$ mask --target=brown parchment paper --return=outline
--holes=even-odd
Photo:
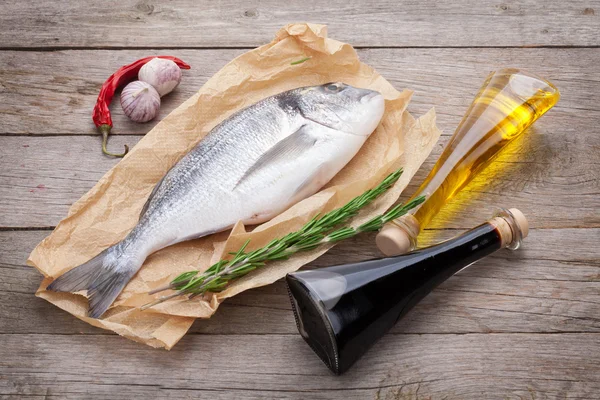
[[[384,211],[392,205],[430,152],[440,135],[433,110],[416,120],[405,111],[412,94],[408,89],[401,93],[369,66],[360,62],[355,51],[350,45],[327,38],[326,26],[300,23],[288,25],[280,30],[272,42],[237,57],[220,70],[193,96],[166,117],[139,142],[124,159],[104,175],[96,185],[70,208],[68,215],[31,253],[28,262],[46,276],[36,294],[77,317],[95,326],[113,331],[130,339],[156,347],[171,348],[189,329],[195,318],[208,318],[214,313],[221,301],[245,290],[272,283],[328,251],[328,247],[296,255],[289,260],[271,264],[233,283],[228,289],[205,300],[175,299],[143,312],[137,307],[153,299],[147,292],[168,282],[180,273],[193,269],[204,270],[227,252],[237,250],[247,239],[251,239],[249,249],[264,245],[273,238],[298,229],[318,212],[324,212],[340,206],[374,185],[395,168],[403,165],[404,173],[397,184],[356,219],[356,224]],[[272,220],[248,232],[240,222],[230,231],[171,246],[150,256],[140,271],[126,287],[113,306],[101,319],[86,318],[87,300],[83,294],[55,293],[44,290],[53,278],[74,267],[83,263],[123,238],[137,222],[139,213],[151,190],[168,169],[193,147],[217,124],[236,111],[274,94],[297,87],[325,83],[331,81],[341,81],[356,86],[378,90],[386,98],[386,111],[381,123],[355,158],[320,192],[294,206]],[[295,65],[290,63],[309,56],[309,61]]]

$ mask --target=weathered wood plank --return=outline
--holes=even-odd
[[[192,65],[192,69],[183,73],[182,83],[175,91],[161,99],[161,110],[157,120],[144,124],[135,123],[125,117],[119,103],[119,95],[115,96],[111,109],[115,128],[113,134],[126,133],[143,134],[150,130],[156,123],[185,100],[190,97],[215,73],[228,62],[244,51],[242,50],[165,51],[93,51],[23,52],[3,51],[0,60],[0,115],[2,115],[0,133],[55,134],[70,133],[98,134],[91,120],[91,113],[96,101],[102,83],[120,66],[152,54],[167,54],[179,56]]]
[[[538,123],[527,139],[510,147],[493,169],[489,169],[440,214],[434,227],[468,228],[488,217],[496,205],[521,207],[536,228],[519,252],[502,251],[453,277],[424,300],[344,377],[332,377],[298,336],[283,282],[249,291],[227,301],[212,319],[199,322],[172,352],[152,350],[90,326],[33,296],[41,275],[23,264],[27,254],[49,231],[0,231],[0,398],[199,398],[334,398],[367,399],[596,398],[600,392],[600,308],[599,199],[600,110],[595,99],[600,89],[600,49],[445,48],[359,49],[361,58],[375,67],[397,87],[417,90],[409,111],[419,114],[436,105],[439,124],[450,135],[488,70],[507,65],[533,70],[555,82],[564,96],[558,106]],[[224,64],[250,47],[266,43],[284,23],[303,20],[330,23],[330,36],[361,46],[599,46],[597,31],[600,1],[552,2],[521,0],[504,4],[471,0],[450,3],[430,2],[315,2],[281,5],[273,1],[163,2],[127,0],[99,6],[90,2],[14,2],[4,5],[0,21],[0,48],[22,48],[0,53],[0,135],[56,135],[62,137],[0,137],[0,227],[42,227],[55,225],[71,203],[88,190],[117,160],[101,157],[90,114],[100,84],[116,67],[151,53],[175,54],[194,65],[177,91],[163,100],[163,116],[187,98]],[[343,244],[311,264],[309,268],[377,256],[372,235]],[[115,104],[115,133],[124,135],[113,140],[114,149],[132,143],[154,125],[128,122]],[[143,48],[148,50],[22,51],[70,47]],[[426,231],[423,243],[458,233],[456,229]],[[440,153],[443,140],[407,192],[411,192]],[[155,48],[236,47],[228,50],[151,50]]]
[[[473,333],[506,332],[600,332],[600,303],[597,299],[600,288],[600,257],[594,248],[600,238],[600,229],[535,229],[527,240],[523,249],[516,252],[502,251],[453,277],[430,295],[394,329],[393,333]],[[17,231],[13,232],[0,232],[0,322],[0,333],[111,334],[85,324],[34,295],[42,276],[32,268],[24,265],[27,254],[49,232]],[[292,334],[297,331],[284,282],[280,281],[273,285],[249,291],[226,301],[212,319],[196,322],[191,333],[218,334],[266,334],[271,333]],[[371,235],[338,246],[308,266],[317,267],[372,258],[378,255]],[[458,231],[444,231],[428,232],[430,241],[449,237]],[[564,251],[558,254],[553,251],[559,241]]]
[[[387,335],[347,373],[340,377],[332,376],[298,335],[194,335],[184,338],[180,344],[169,352],[150,349],[114,336],[2,335],[3,344],[0,348],[0,392],[4,395],[58,395],[65,393],[71,396],[128,398],[132,395],[158,397],[174,393],[177,399],[205,390],[217,398],[238,398],[247,394],[252,397],[315,398],[403,398],[407,399],[440,398],[581,398],[592,399],[600,390],[600,353],[588,351],[600,347],[600,334]]]
[[[5,4],[0,19],[0,47],[118,47],[223,47],[256,46],[271,40],[277,30],[287,23],[305,21],[328,24],[332,37],[362,46],[541,46],[586,46],[599,44],[597,30],[600,4],[597,0],[560,2],[544,2],[543,6],[533,0],[502,2],[467,0],[456,2],[418,1],[405,1],[400,4],[390,0],[366,3],[358,0],[321,2],[315,0],[287,3],[284,8],[279,1],[269,0],[260,2],[227,0],[218,2],[182,0],[166,2],[147,0],[129,0],[98,3],[88,0],[73,2],[48,2],[20,1]]]
[[[532,226],[549,228],[564,227],[600,227],[600,199],[598,192],[600,177],[597,169],[600,164],[600,135],[583,132],[579,135],[571,135],[558,131],[542,134],[533,129],[526,138],[510,145],[494,164],[485,170],[452,202],[453,206],[444,208],[435,222],[434,227],[468,228],[489,217],[498,206],[519,207],[529,216]],[[6,137],[0,137],[0,223],[0,227],[39,227],[54,226],[65,216],[70,205],[90,189],[101,176],[119,160],[101,155],[99,138],[86,136],[64,137]],[[444,136],[407,189],[406,194],[412,193],[431,168],[449,138]],[[112,148],[121,149],[124,143],[134,145],[140,136],[117,136],[110,141]]]
[[[373,66],[399,89],[408,88],[416,91],[409,110],[419,116],[435,105],[440,125],[448,135],[454,130],[486,75],[493,69],[510,66],[531,70],[553,81],[561,90],[563,97],[556,107],[537,124],[542,131],[552,131],[581,136],[600,129],[600,107],[595,99],[600,91],[600,70],[594,66],[600,61],[600,48],[588,49],[504,49],[359,49],[361,59]],[[176,91],[163,98],[159,120],[197,91],[206,80],[232,59],[245,50],[157,50],[36,52],[20,51],[3,51],[0,60],[0,134],[97,134],[91,120],[91,114],[100,86],[111,73],[122,65],[149,54],[168,53],[181,57],[192,65],[192,69],[184,72],[183,81]],[[144,134],[157,122],[136,125],[124,116],[116,98],[112,108],[116,134]]]

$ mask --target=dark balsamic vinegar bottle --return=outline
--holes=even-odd
[[[314,351],[334,373],[341,374],[349,368],[380,338],[391,328],[415,305],[436,287],[457,272],[484,257],[504,247],[517,248],[517,244],[527,235],[527,221],[518,209],[502,210],[499,215],[457,237],[442,243],[404,255],[287,274],[286,280],[299,332]]]

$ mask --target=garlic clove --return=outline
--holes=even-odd
[[[175,62],[166,59],[154,58],[142,66],[138,74],[138,79],[148,83],[154,87],[161,97],[169,93],[179,85],[182,76],[182,72]]]
[[[122,91],[120,97],[121,105],[126,116],[136,122],[146,122],[151,120],[157,116],[160,108],[160,95],[153,86],[148,83],[141,81],[133,81],[126,86]]]

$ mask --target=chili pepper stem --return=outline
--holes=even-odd
[[[128,145],[124,145],[125,149],[125,151],[121,154],[113,153],[108,151],[107,149],[107,145],[108,137],[110,133],[111,129],[111,126],[107,124],[102,124],[98,128],[102,134],[102,150],[104,154],[115,157],[123,157],[128,153],[129,149]]]

